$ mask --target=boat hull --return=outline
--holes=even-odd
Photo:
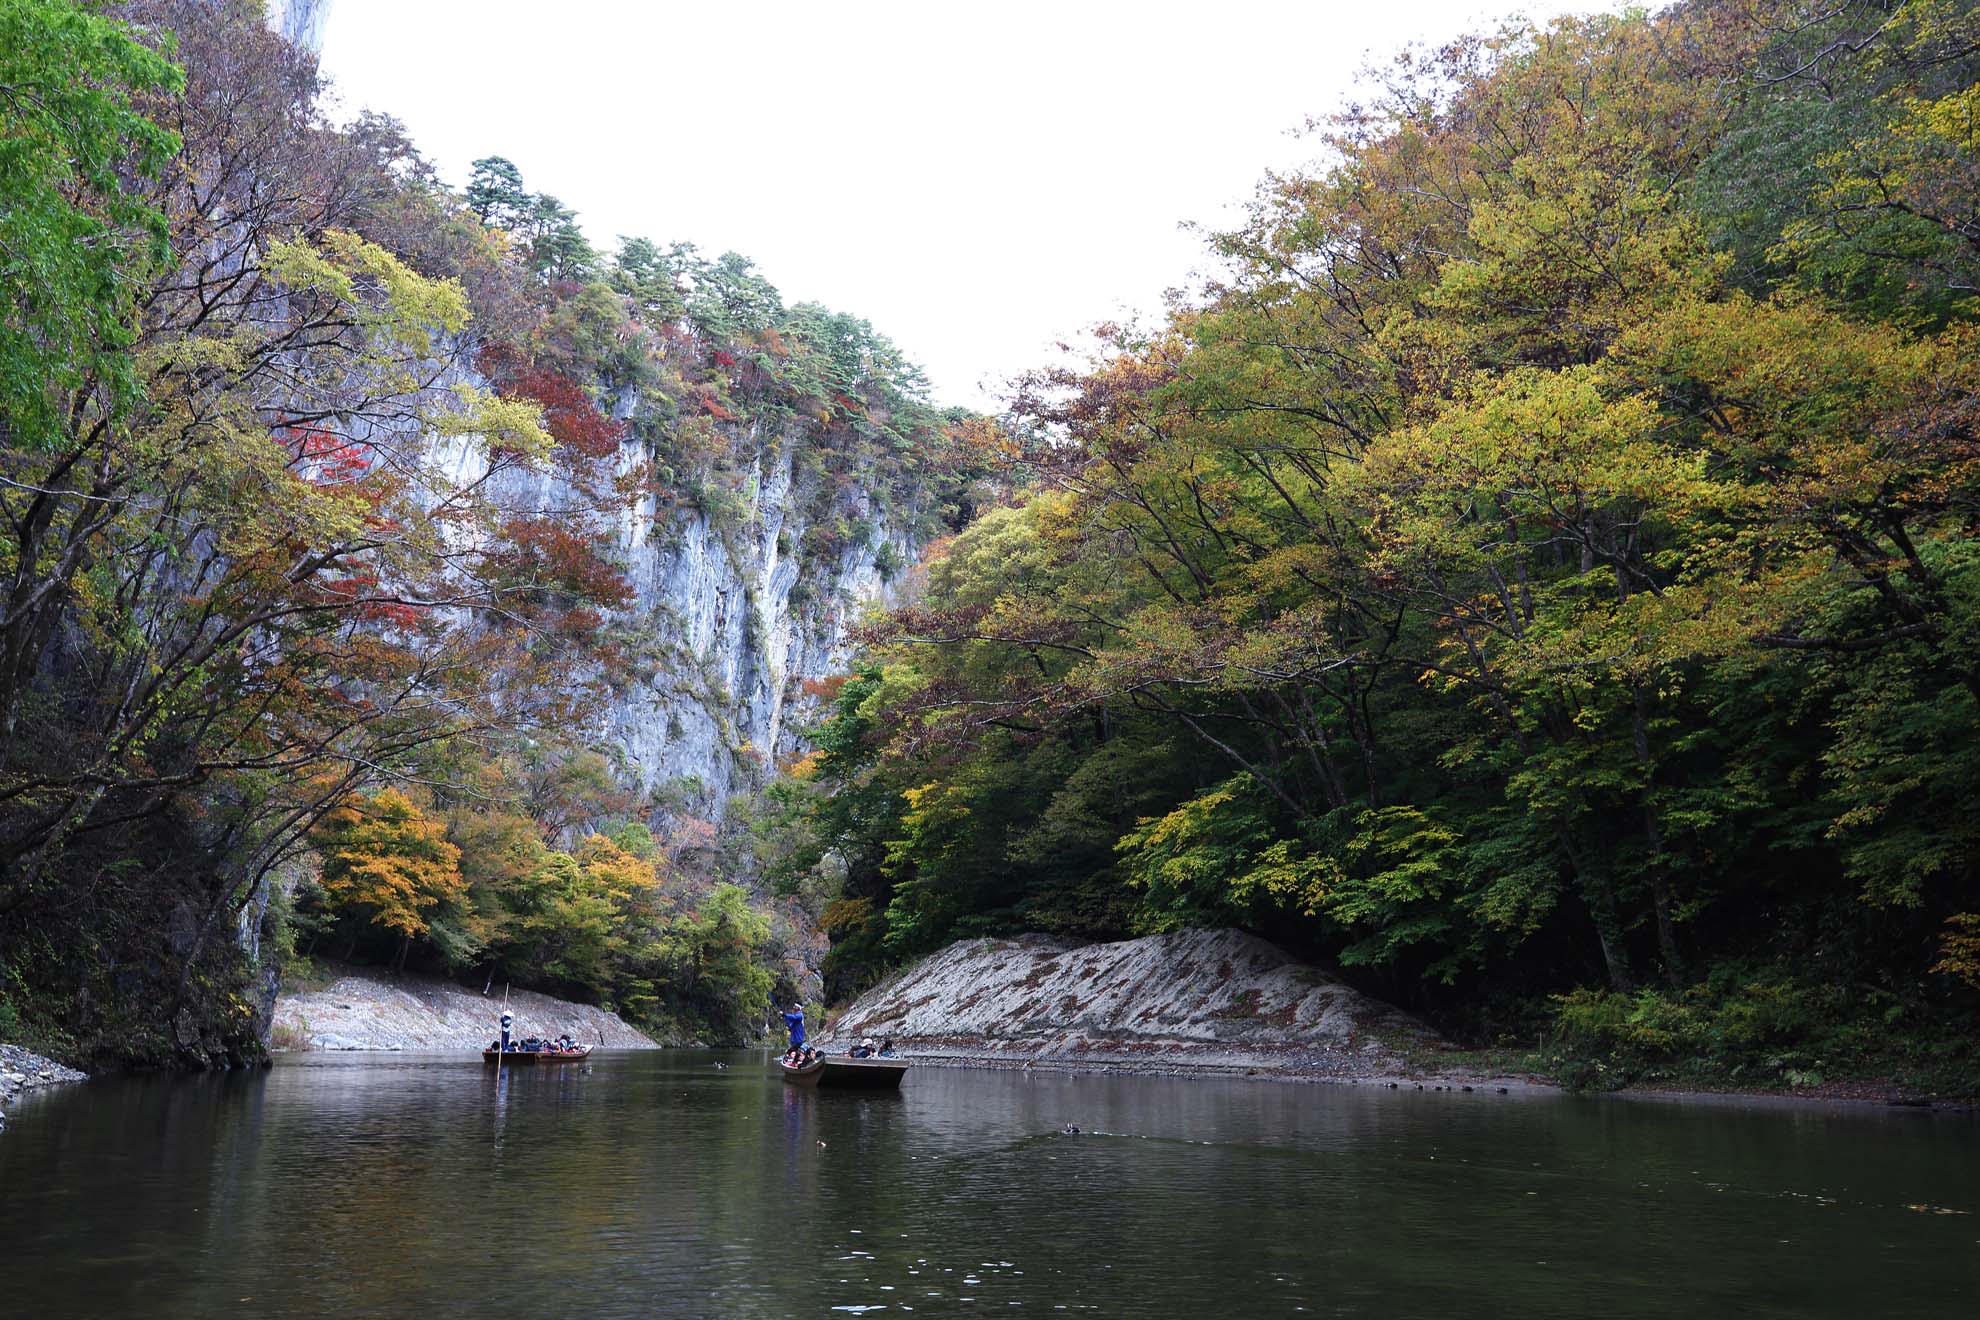
[[[816,1087],[825,1067],[824,1060],[819,1060],[808,1066],[796,1067],[779,1062],[779,1067],[785,1082],[792,1085],[810,1088]]]
[[[910,1063],[905,1059],[854,1059],[838,1056],[825,1056],[808,1067],[794,1068],[779,1062],[785,1081],[794,1085],[830,1089],[897,1090]]]
[[[514,1050],[503,1052],[491,1049],[483,1051],[484,1062],[491,1066],[499,1064],[510,1066],[544,1063],[567,1063],[580,1062],[587,1058],[593,1047],[586,1045],[570,1051],[522,1051]]]

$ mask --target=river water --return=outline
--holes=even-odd
[[[123,1078],[27,1097],[0,1139],[0,1312],[20,1317],[775,1317],[1021,1315],[1268,1317],[1941,1317],[1980,1313],[1980,1119],[1914,1112],[1663,1103],[1249,1082],[916,1069],[897,1095],[804,1092],[782,1086],[760,1052],[670,1051],[599,1056],[585,1066],[490,1074],[473,1058],[408,1055],[300,1055],[253,1076]]]

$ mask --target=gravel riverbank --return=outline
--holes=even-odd
[[[282,993],[277,997],[271,1046],[278,1051],[413,1050],[480,1050],[494,1037],[504,997],[498,985],[491,996],[441,979],[363,968],[337,968],[330,983],[320,989]],[[552,1037],[567,1033],[580,1042],[611,1048],[658,1048],[657,1043],[609,1011],[529,991],[513,991],[508,998],[518,1035]]]
[[[7,1108],[17,1097],[28,1091],[36,1088],[87,1080],[87,1074],[65,1066],[16,1046],[0,1043],[0,1128],[4,1128]]]

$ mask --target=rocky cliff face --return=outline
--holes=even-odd
[[[826,562],[802,562],[807,493],[795,479],[795,457],[807,437],[798,428],[745,440],[757,452],[745,482],[746,509],[740,518],[661,508],[652,496],[630,511],[618,530],[619,559],[637,597],[614,621],[635,655],[635,670],[601,711],[591,733],[597,745],[623,754],[623,769],[643,787],[697,815],[720,817],[730,795],[758,787],[768,766],[799,749],[792,716],[802,707],[801,683],[842,671],[849,658],[847,627],[864,608],[890,592],[881,562],[912,563],[920,547],[857,492],[834,513],[874,529],[869,539],[843,547]],[[332,0],[270,0],[265,11],[268,25],[302,50],[319,52]],[[499,495],[546,511],[570,505],[572,492],[552,473],[513,479]],[[477,476],[472,443],[457,440],[435,456],[456,480]],[[620,471],[630,471],[647,457],[630,437],[621,455]]]
[[[897,588],[891,566],[914,563],[922,547],[863,491],[854,489],[824,501],[798,478],[797,458],[808,440],[801,423],[767,434],[747,426],[736,437],[735,450],[748,455],[739,473],[741,501],[714,512],[645,495],[619,519],[612,555],[633,590],[633,601],[606,621],[625,659],[612,675],[610,695],[597,706],[586,739],[668,812],[719,821],[733,795],[754,792],[774,773],[777,762],[803,751],[802,730],[818,706],[803,683],[845,672],[853,659],[849,628],[871,607],[889,601]],[[534,473],[503,472],[489,494],[510,506],[549,512],[584,501],[555,467]],[[430,459],[456,487],[477,481],[483,461],[471,439],[438,440]],[[820,515],[867,532],[823,554],[807,533]],[[649,458],[643,442],[629,432],[617,461],[620,474],[632,473]]]
[[[741,476],[742,510],[726,503],[720,515],[645,498],[619,522],[615,558],[636,593],[633,603],[608,621],[629,660],[585,737],[672,815],[720,820],[732,796],[761,788],[779,760],[803,751],[799,731],[811,712],[802,683],[845,671],[851,659],[847,630],[868,607],[891,597],[890,566],[914,563],[922,546],[858,489],[838,495],[825,507],[799,477],[797,459],[810,438],[800,420],[772,433],[739,424],[733,449],[746,456]],[[488,495],[509,506],[549,513],[585,502],[554,469],[533,475],[505,473]],[[290,42],[318,52],[331,0],[269,0],[266,21]],[[471,437],[434,442],[430,458],[456,488],[479,479],[485,466]],[[822,556],[806,543],[812,519],[819,513],[871,532]],[[617,467],[628,474],[650,458],[630,427]],[[474,371],[461,371],[446,382],[488,386]],[[631,417],[631,398],[617,410],[620,421]]]
[[[331,0],[268,0],[266,10],[267,24],[293,44],[314,54],[320,53],[323,33],[331,5]]]
[[[839,1045],[861,1036],[890,1037],[908,1054],[1007,1064],[1162,1071],[1173,1068],[1279,1073],[1339,1079],[1403,1075],[1410,1070],[1407,1054],[1441,1045],[1435,1034],[1398,1010],[1370,999],[1318,968],[1304,965],[1262,939],[1232,930],[1194,930],[1107,944],[1081,945],[1040,935],[961,942],[923,961],[854,1001],[832,1025],[828,1038]]]
[[[801,433],[763,439],[744,483],[744,516],[721,522],[705,511],[679,510],[659,516],[652,496],[631,513],[620,530],[619,552],[637,598],[617,621],[627,631],[638,661],[600,718],[600,737],[624,752],[630,770],[647,787],[718,818],[730,794],[759,788],[778,760],[800,750],[799,729],[812,704],[803,694],[802,682],[845,671],[851,660],[847,629],[864,610],[890,595],[881,559],[911,563],[920,548],[857,493],[843,513],[875,530],[869,538],[807,563],[799,555],[807,529],[805,494],[793,482],[794,460]]]

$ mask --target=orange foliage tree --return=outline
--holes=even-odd
[[[429,912],[444,902],[464,900],[467,890],[459,865],[460,849],[446,840],[444,824],[426,817],[404,793],[388,787],[371,797],[352,800],[328,813],[314,834],[323,859],[321,885],[337,906],[368,909],[371,921],[401,935],[399,960],[402,964],[411,939],[427,932]]]

